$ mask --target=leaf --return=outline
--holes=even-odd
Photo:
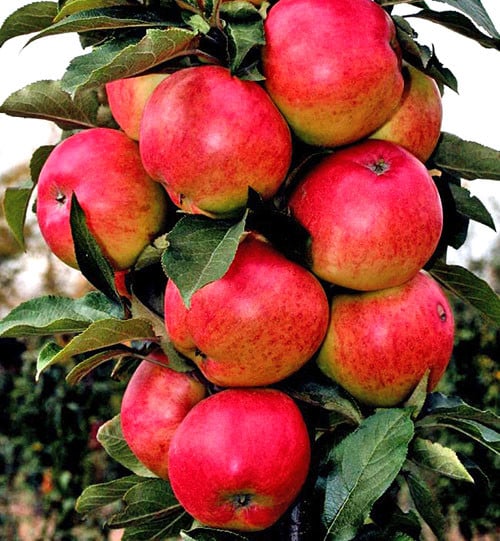
[[[156,337],[149,320],[135,318],[126,320],[108,319],[103,319],[88,326],[85,330],[75,337],[60,351],[50,358],[38,359],[37,366],[36,379],[38,379],[41,373],[48,367],[54,364],[65,362],[77,355],[97,350],[132,340],[137,340],[152,339]]]
[[[39,31],[51,25],[54,18],[57,14],[58,7],[57,2],[47,1],[41,1],[28,4],[18,9],[6,18],[0,29],[0,47],[8,40],[15,37],[28,34]]]
[[[91,52],[73,59],[62,79],[62,87],[72,94],[77,90],[97,86],[116,79],[128,77],[142,73],[193,49],[197,43],[197,33],[190,30],[172,27],[163,30],[157,29],[147,30],[146,35],[140,40],[131,38],[127,40],[111,39],[101,46],[96,48]]]
[[[443,133],[432,158],[437,167],[449,172],[458,174],[462,178],[470,180],[477,179],[483,179],[500,180],[500,151],[484,146],[478,143],[463,140],[458,136],[447,133]]]
[[[433,442],[427,439],[417,437],[413,440],[410,451],[410,459],[420,466],[430,469],[451,478],[463,481],[474,482],[474,480],[460,460],[453,449],[444,446],[437,442]]]
[[[33,153],[30,161],[30,165],[31,179],[33,184],[37,184],[40,173],[45,163],[52,151],[55,147],[55,145],[45,145],[40,147]]]
[[[483,6],[480,0],[435,0],[439,2],[445,3],[463,12],[467,15],[477,24],[487,30],[490,35],[497,38],[500,38],[500,36],[487,12]]]
[[[475,196],[471,196],[470,191],[463,187],[454,184],[450,184],[450,188],[454,199],[457,211],[471,219],[489,227],[495,231],[496,231],[495,224],[491,215],[481,201]]]
[[[239,533],[226,530],[216,529],[204,527],[196,527],[186,531],[181,531],[180,534],[181,539],[185,541],[248,541],[248,538]]]
[[[96,368],[107,361],[125,356],[130,355],[130,350],[125,347],[120,348],[114,348],[103,351],[91,356],[83,361],[78,363],[75,367],[73,367],[66,377],[66,382],[70,385],[74,385],[78,383]]]
[[[428,382],[430,370],[427,370],[411,394],[405,402],[404,407],[413,409],[412,418],[415,419],[419,415],[427,397]]]
[[[76,502],[75,508],[78,513],[88,513],[115,502],[123,498],[126,492],[136,485],[144,482],[149,479],[135,475],[130,475],[125,477],[118,479],[109,482],[91,485],[85,488],[82,493],[78,498]]]
[[[487,282],[478,277],[470,271],[458,265],[448,265],[436,259],[433,266],[429,270],[430,274],[445,288],[461,299],[472,306],[497,326],[500,326],[500,298],[490,286]]]
[[[73,299],[51,295],[28,300],[14,308],[4,319],[0,320],[0,337],[7,337],[45,336],[60,333],[75,333],[83,331],[95,322],[112,318],[118,320],[124,316],[123,309],[100,292],[92,292],[79,299]]]
[[[23,250],[25,249],[24,228],[29,202],[33,193],[34,185],[30,180],[21,187],[6,187],[3,203],[4,215],[11,232],[19,245]]]
[[[357,429],[342,440],[340,444],[333,448],[330,455],[330,473],[326,482],[324,514],[327,530],[325,538],[337,541],[348,541],[354,538],[358,530],[367,518],[374,503],[389,487],[399,472],[405,460],[409,444],[413,435],[413,424],[410,418],[411,410],[393,409],[378,411],[363,421]]]
[[[246,220],[246,215],[237,224],[224,220],[216,220],[200,215],[186,215],[178,222],[167,236],[169,245],[162,256],[162,265],[166,274],[178,287],[185,304],[189,307],[192,295],[203,286],[222,277],[226,272],[234,258],[241,238],[244,232]]]
[[[97,439],[105,449],[108,455],[135,474],[144,477],[155,478],[156,476],[137,459],[128,446],[122,434],[120,419],[120,415],[118,414],[110,420],[103,424],[99,429],[97,435]]]
[[[88,228],[85,214],[78,201],[74,192],[71,199],[70,222],[71,230],[78,266],[81,272],[88,281],[111,299],[120,304],[121,300],[115,285],[115,274],[111,265],[102,253],[101,249]]]
[[[131,0],[67,0],[63,5],[54,19],[54,22],[57,22],[68,16],[78,12],[107,7],[120,6],[132,6],[133,4]]]
[[[43,80],[31,84],[11,94],[0,107],[0,112],[15,117],[33,118],[47,120],[53,122],[63,130],[84,129],[99,126],[98,116],[99,102],[96,91],[89,91],[83,92],[73,98],[61,88],[60,81],[48,80]]]
[[[439,541],[444,541],[445,523],[445,519],[440,509],[439,503],[424,481],[418,475],[409,472],[405,477],[409,488],[412,499],[416,509],[431,529]]]

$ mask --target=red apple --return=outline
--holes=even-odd
[[[172,437],[181,422],[194,405],[205,397],[205,386],[190,373],[177,372],[168,367],[169,361],[163,353],[155,352],[149,355],[147,360],[141,362],[129,381],[122,399],[120,417],[123,436],[135,456],[151,471],[163,479],[168,479],[168,451]]]
[[[161,185],[153,181],[147,174],[142,165],[137,144],[122,132],[107,128],[92,128],[73,135],[61,142],[52,152],[42,168],[39,178],[36,211],[41,233],[53,253],[68,265],[77,268],[77,264],[70,224],[71,195],[75,194],[85,214],[88,226],[103,252],[115,270],[122,270],[131,267],[146,245],[164,229],[167,205],[167,196]]]
[[[291,196],[289,204],[294,216],[311,234],[312,271],[324,280],[341,286],[358,290],[374,290],[400,285],[415,275],[431,257],[439,241],[443,222],[443,214],[439,193],[425,166],[409,152],[395,144],[380,140],[367,140],[329,155],[301,179]]]
[[[146,169],[152,177],[163,182],[174,203],[187,212],[199,212],[212,216],[222,216],[234,213],[246,204],[249,185],[265,199],[273,196],[285,178],[291,159],[291,138],[287,124],[266,93],[257,83],[238,79],[225,68],[218,66],[202,66],[179,70],[162,82],[154,91],[144,109],[140,135],[140,152]]]
[[[151,94],[158,84],[167,77],[167,74],[155,73],[116,80],[110,82],[105,85],[109,106],[112,114],[117,123],[124,132],[131,138],[135,140],[139,139],[140,124],[144,107]]]
[[[277,521],[296,498],[307,476],[310,460],[310,443],[307,428],[300,411],[292,399],[280,391],[269,389],[229,389],[213,395],[199,403],[190,411],[174,435],[169,452],[170,481],[175,495],[181,504],[195,519],[208,526],[245,531],[257,531],[267,528]]]
[[[391,141],[404,147],[424,162],[430,157],[438,142],[441,133],[442,113],[442,103],[440,91],[434,79],[410,65],[406,65],[403,71],[405,78],[405,90],[400,104],[388,121],[369,137]]]
[[[394,25],[388,14],[373,0],[279,0],[271,9],[265,23],[265,40],[262,58],[266,89],[299,138],[312,145],[333,147],[352,143],[373,132],[393,114],[401,98],[404,84],[401,72],[401,63]]]
[[[450,360],[454,338],[454,322],[452,310],[446,297],[437,283],[424,271],[420,271],[414,278],[402,285],[374,292],[346,293],[334,297],[331,308],[331,317],[327,334],[318,356],[318,363],[322,371],[361,401],[374,406],[389,407],[400,403],[408,397],[429,369],[428,391],[433,390],[442,376]]]
[[[295,372],[309,360],[319,347],[326,331],[329,308],[325,292],[317,279],[303,267],[287,259],[268,243],[250,234],[240,243],[233,262],[223,277],[206,285],[193,294],[189,309],[185,306],[174,281],[168,280],[165,296],[165,318],[166,328],[172,342],[177,349],[194,361],[209,381],[224,387],[247,386],[262,386],[277,382]]]

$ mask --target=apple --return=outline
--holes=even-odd
[[[285,178],[291,159],[291,135],[287,124],[263,88],[255,82],[241,80],[231,74],[229,70],[220,66],[198,66],[179,70],[171,75],[154,90],[144,109],[140,134],[140,151],[145,168],[154,179],[163,182],[174,203],[183,210],[216,217],[232,215],[246,205],[249,185],[265,199],[274,195]]]
[[[361,402],[374,406],[385,407],[395,406],[407,398],[429,370],[428,391],[434,389],[445,371],[452,353],[454,338],[454,318],[449,302],[437,282],[424,271],[420,271],[415,277],[400,286],[372,292],[351,292],[334,296],[331,307],[331,315],[328,332],[317,358],[318,365],[324,373],[343,387]]]
[[[144,75],[127,78],[119,79],[106,83],[105,87],[109,106],[114,119],[123,131],[131,138],[137,141],[139,138],[140,124],[144,107],[147,101],[155,87],[169,75],[158,73],[152,73]]]
[[[388,121],[372,134],[371,138],[388,140],[398,144],[411,152],[423,162],[426,162],[434,150],[440,137],[443,111],[440,91],[434,79],[409,64],[402,69],[405,76],[405,90],[400,104]]]
[[[200,402],[186,416],[172,438],[168,456],[171,486],[175,495],[185,510],[201,523],[212,527],[244,531],[256,531],[268,528],[279,519],[296,498],[307,477],[310,461],[310,444],[308,431],[299,408],[289,396],[280,391],[267,388],[248,389],[227,389],[213,395]]]
[[[191,372],[181,373],[169,368],[169,360],[162,352],[156,351],[149,354],[146,360],[142,361],[134,372],[127,385],[121,402],[120,419],[123,436],[130,449],[141,463],[161,478],[168,479],[168,451],[172,437],[181,422],[194,405],[201,401],[206,395],[205,387]]]
[[[324,337],[328,323],[329,307],[325,292],[317,279],[305,268],[287,259],[267,242],[251,232],[240,243],[233,261],[223,277],[206,285],[193,294],[189,308],[185,306],[178,289],[172,280],[167,281],[164,304],[166,330],[173,344],[179,351],[194,361],[206,378],[214,384],[225,387],[265,386],[281,380],[295,372],[307,362],[318,349]]]
[[[266,89],[299,138],[311,145],[335,147],[352,143],[368,135],[384,123],[393,113],[400,101],[404,86],[401,70],[401,56],[394,25],[389,15],[373,0],[279,0],[270,10],[264,26],[266,43],[262,52],[262,63]]]
[[[150,178],[142,166],[137,143],[120,131],[108,128],[93,128],[74,134],[59,143],[46,160],[39,177],[36,210],[40,231],[51,251],[60,259],[71,267],[78,268],[70,225],[71,196],[75,194],[85,214],[89,229],[112,266],[116,270],[123,270],[131,267],[141,252],[165,227],[168,196],[162,186]]]
[[[423,164],[408,151],[391,142],[368,139],[333,153],[322,160],[301,178],[291,195],[288,203],[294,217],[307,229],[311,236],[312,271],[319,277],[333,284],[357,290],[377,290],[402,284],[415,275],[431,257],[438,243],[443,225],[443,213],[439,193],[429,173]]]

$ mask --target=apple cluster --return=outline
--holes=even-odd
[[[185,213],[200,214],[216,219],[237,217],[248,204],[249,187],[265,200],[272,200],[288,179],[297,142],[323,152],[320,158],[294,176],[286,201],[288,212],[310,235],[310,268],[289,259],[257,230],[244,233],[227,274],[196,291],[187,307],[173,279],[167,282],[164,300],[166,334],[176,350],[194,363],[192,373],[175,372],[163,352],[155,352],[135,370],[122,399],[121,418],[123,434],[132,452],[155,474],[170,481],[177,499],[194,518],[207,525],[239,530],[262,530],[273,524],[293,502],[307,478],[310,462],[310,435],[298,405],[286,394],[271,387],[313,361],[321,371],[365,405],[388,408],[404,401],[427,373],[429,391],[437,385],[451,357],[454,334],[453,312],[438,284],[423,269],[436,250],[444,222],[440,196],[425,164],[440,136],[442,111],[440,94],[434,79],[402,61],[393,22],[385,10],[371,0],[278,0],[270,9],[264,24],[266,44],[261,49],[262,83],[238,78],[222,65],[199,65],[112,81],[105,86],[111,111],[121,130],[95,127],[69,136],[51,153],[41,172],[38,185],[37,214],[42,234],[53,253],[69,265],[77,267],[70,225],[71,198],[75,193],[100,249],[116,271],[129,270],[145,247],[165,230],[171,203]],[[363,34],[350,31],[363,20]]]

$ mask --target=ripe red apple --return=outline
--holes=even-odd
[[[146,102],[157,85],[168,76],[167,74],[155,73],[116,80],[110,82],[105,85],[109,106],[112,114],[117,123],[124,132],[131,138],[135,140],[139,139],[140,124],[144,107]]]
[[[402,69],[405,76],[405,90],[400,104],[388,121],[372,134],[371,138],[388,140],[398,144],[408,150],[424,162],[430,157],[436,146],[440,136],[443,110],[440,91],[434,79],[409,64]]]
[[[141,361],[128,383],[122,399],[120,417],[123,436],[128,445],[139,461],[162,479],[168,479],[168,451],[172,437],[179,425],[191,408],[205,397],[205,386],[190,373],[179,373],[168,367],[169,360],[161,351],[149,354],[148,360]]]
[[[169,452],[170,481],[175,495],[184,508],[197,520],[208,526],[245,531],[257,531],[267,528],[277,521],[296,498],[307,476],[310,462],[310,443],[307,428],[299,409],[293,400],[283,392],[271,389],[228,389],[213,395],[196,405],[181,423],[172,440]]]
[[[317,359],[321,370],[362,402],[375,406],[387,407],[396,405],[408,397],[429,369],[428,391],[433,390],[442,376],[450,360],[454,338],[454,322],[452,310],[446,297],[437,283],[424,271],[420,271],[414,278],[402,285],[374,292],[346,293],[334,297],[331,308],[331,315],[328,332]]]
[[[401,284],[413,277],[431,257],[439,241],[443,222],[443,215],[439,193],[425,166],[409,152],[395,144],[380,140],[366,140],[328,156],[303,177],[288,202],[294,216],[311,234],[312,271],[319,277],[334,284],[357,290],[376,290]]]
[[[266,198],[272,197],[284,179],[291,161],[291,139],[289,127],[264,90],[255,82],[239,80],[225,68],[218,66],[201,66],[179,70],[162,82],[153,92],[144,109],[140,135],[140,152],[146,169],[152,177],[163,182],[174,203],[185,211],[202,213],[212,216],[230,215],[246,204],[249,186]]]
[[[71,196],[75,194],[85,214],[88,226],[103,252],[115,270],[130,268],[147,244],[164,229],[167,205],[167,196],[161,185],[151,179],[142,166],[137,143],[118,130],[106,128],[92,128],[72,135],[60,143],[52,152],[42,168],[39,178],[36,211],[41,233],[53,253],[68,265],[77,268],[74,246],[70,225]]]
[[[354,142],[373,132],[390,117],[400,101],[404,85],[401,69],[400,49],[397,43],[394,24],[387,13],[373,0],[279,0],[271,9],[265,22],[265,40],[262,58],[266,89],[299,138],[312,145],[334,147]]]
[[[245,386],[262,386],[277,382],[295,372],[309,360],[319,347],[326,331],[329,309],[325,292],[317,279],[303,267],[287,259],[267,242],[251,234],[243,239],[227,272],[223,277],[204,286],[192,296],[190,307],[186,307],[174,282],[168,280],[165,296],[165,318],[166,328],[172,342],[177,349],[194,361],[208,380],[218,385],[226,387]]]

